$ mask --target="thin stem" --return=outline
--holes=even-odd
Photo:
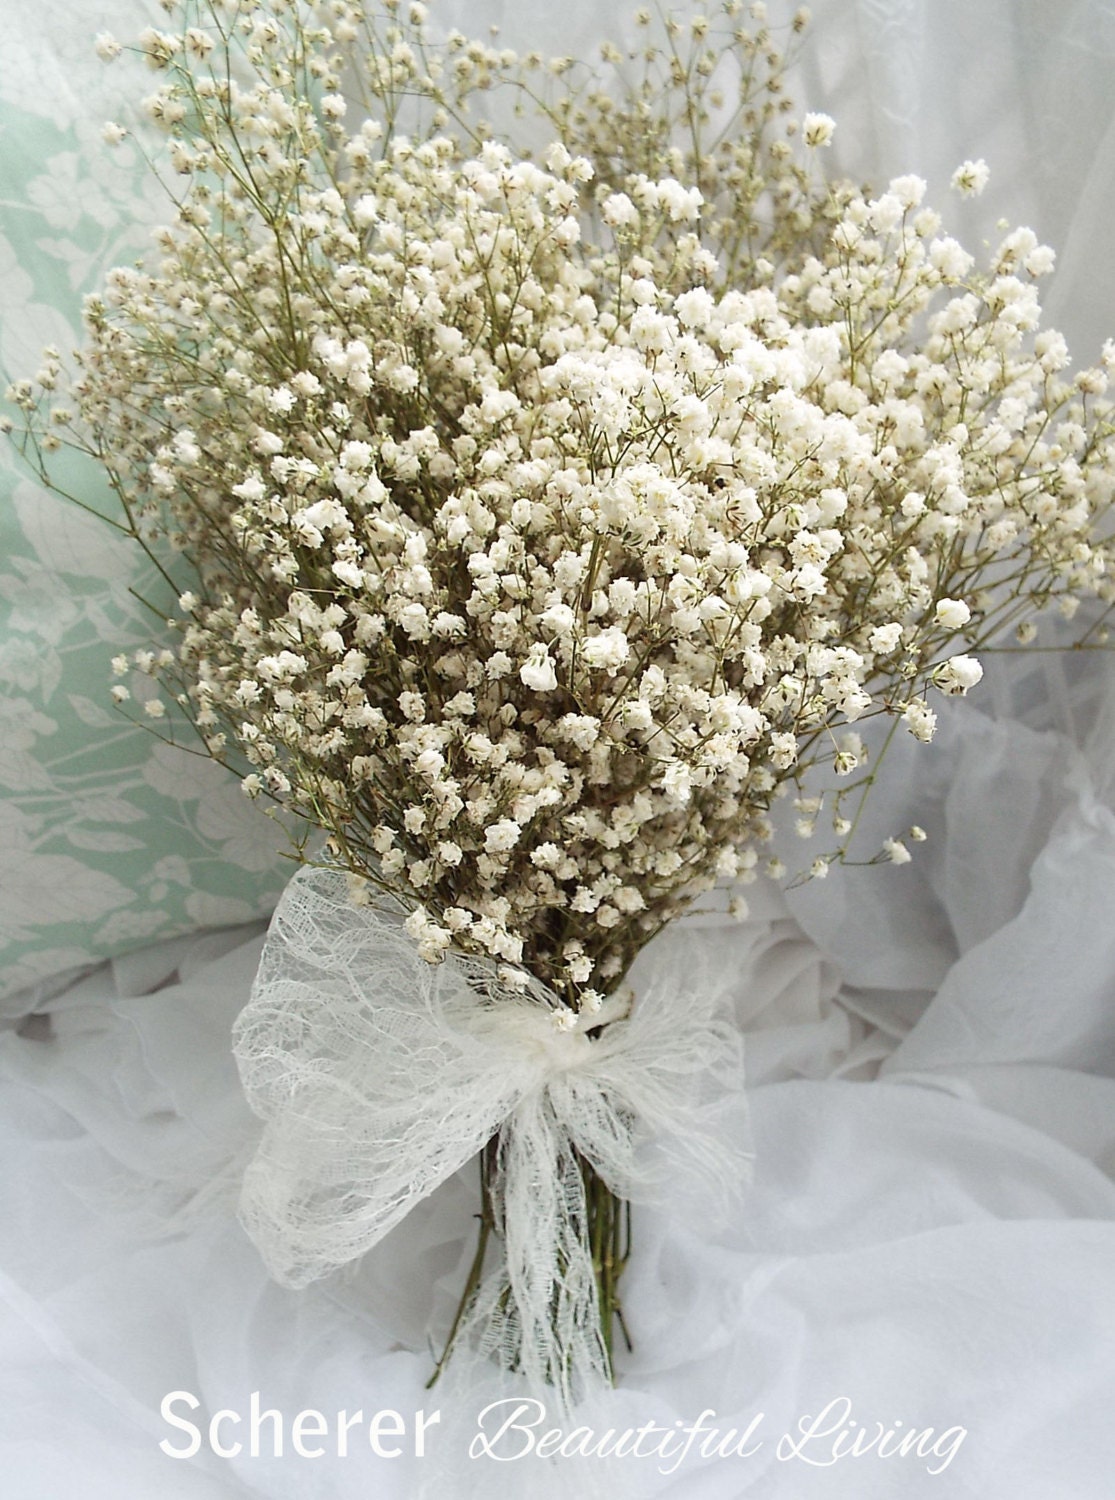
[[[431,1389],[444,1371],[453,1350],[464,1317],[480,1283],[488,1243],[493,1227],[487,1166],[488,1148],[484,1149],[480,1156],[481,1189],[482,1197],[477,1246],[466,1281],[443,1352],[426,1384],[426,1389]]]

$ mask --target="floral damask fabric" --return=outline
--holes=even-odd
[[[112,656],[152,642],[150,605],[165,607],[166,586],[136,548],[100,520],[40,487],[7,442],[0,445],[0,1000],[30,984],[174,933],[247,920],[271,908],[287,872],[284,833],[244,798],[229,774],[197,754],[172,748],[116,712],[109,697]],[[101,126],[131,89],[93,55],[92,25],[52,29],[45,12],[35,10],[7,20],[18,34],[0,69],[0,374],[5,380],[35,372],[44,344],[67,351],[80,341],[80,302],[110,267],[143,254],[151,226],[165,216],[165,200],[131,140],[112,152],[101,139]],[[67,464],[65,486],[82,502],[112,513],[112,498],[93,464]],[[99,7],[95,21],[131,35],[158,6],[120,0]],[[149,681],[137,674],[132,693],[141,702]]]

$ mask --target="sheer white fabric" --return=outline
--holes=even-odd
[[[763,1416],[753,1457],[690,1459],[673,1475],[651,1460],[616,1460],[607,1472],[613,1495],[691,1500],[913,1500],[942,1495],[997,1500],[1109,1500],[1115,1464],[1115,923],[1115,683],[1104,658],[988,658],[988,680],[971,702],[946,705],[939,745],[895,751],[861,830],[866,846],[917,821],[930,833],[911,867],[842,871],[789,897],[755,886],[750,920],[738,928],[706,914],[645,956],[648,976],[700,948],[746,1036],[756,1174],[742,1207],[716,1229],[680,1184],[673,1209],[640,1208],[623,1298],[634,1350],[620,1352],[621,1384],[577,1417],[597,1430],[691,1421],[711,1407],[722,1431]],[[258,931],[167,944],[94,974],[0,1037],[0,1452],[5,1500],[244,1500],[344,1500],[571,1495],[604,1471],[591,1460],[470,1460],[480,1407],[501,1388],[423,1388],[472,1255],[477,1189],[472,1166],[448,1177],[350,1271],[295,1293],[273,1283],[235,1216],[240,1176],[259,1139],[232,1061],[231,1028],[250,991],[262,940]],[[1115,93],[1109,86],[1115,11],[1098,0],[817,0],[815,45],[802,62],[799,96],[837,116],[840,163],[865,176],[921,170],[938,198],[959,159],[984,155],[994,171],[987,197],[965,208],[967,238],[991,237],[998,214],[1029,222],[1061,252],[1051,312],[1084,356],[1115,328],[1115,290],[1107,267],[1115,199]],[[251,1392],[283,1413],[442,1409],[425,1457],[377,1458],[365,1440],[340,1459],[285,1456],[166,1458],[158,1440],[183,1441],[158,1415],[165,1393],[185,1390],[200,1399],[199,1420],[226,1408],[246,1413]],[[843,1396],[852,1422],[969,1433],[942,1475],[914,1457],[848,1459],[823,1467],[778,1458],[777,1438]],[[588,55],[602,20],[590,0],[515,8],[458,0],[444,11],[465,28],[503,18],[507,38]],[[95,25],[86,8],[67,2],[43,14],[39,40]]]

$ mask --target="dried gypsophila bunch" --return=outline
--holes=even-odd
[[[771,797],[819,756],[855,772],[860,742],[833,740],[832,727],[885,707],[925,740],[934,726],[926,686],[964,692],[980,670],[964,652],[939,660],[945,641],[978,639],[1051,595],[1105,590],[1104,551],[1090,540],[1110,487],[1107,453],[1067,404],[1101,393],[1102,370],[1057,389],[1064,341],[1040,334],[1034,279],[1052,260],[1025,230],[1007,238],[984,277],[921,201],[924,184],[907,177],[875,201],[845,191],[825,250],[766,287],[725,286],[718,241],[700,235],[701,189],[636,173],[591,205],[612,244],[583,248],[581,214],[593,168],[558,142],[544,171],[491,144],[468,160],[449,136],[382,143],[378,120],[344,131],[344,100],[327,92],[315,108],[294,72],[302,48],[328,88],[330,32],[282,26],[276,7],[238,10],[257,86],[238,89],[213,60],[236,40],[224,31],[146,38],[147,56],[173,78],[148,107],[170,130],[174,162],[188,183],[158,271],[119,270],[87,312],[92,336],[76,391],[98,455],[110,458],[138,527],[174,531],[204,574],[177,660],[191,711],[218,755],[229,733],[257,769],[246,778],[329,831],[352,873],[381,881],[416,905],[411,928],[429,958],[455,945],[528,968],[578,1009],[598,1003],[649,936],[702,890],[753,865]],[[804,136],[815,150],[831,133],[821,117],[808,117]]]
[[[342,241],[336,240],[338,192],[299,197],[306,161],[317,161],[326,176],[336,176],[337,162],[330,157],[340,136],[343,103],[337,94],[327,91],[319,104],[326,126],[323,130],[302,89],[291,85],[301,64],[327,90],[337,85],[322,48],[329,35],[296,28],[288,34],[275,20],[283,8],[213,7],[210,18],[218,36],[187,25],[183,34],[147,32],[140,41],[150,65],[171,74],[175,82],[147,100],[149,113],[172,132],[171,160],[192,187],[178,211],[184,238],[168,237],[164,276],[153,281],[140,272],[120,271],[111,280],[108,302],[130,310],[143,332],[135,347],[125,351],[117,318],[104,321],[103,309],[92,303],[89,318],[104,329],[106,349],[92,349],[83,393],[90,395],[82,414],[96,424],[109,391],[121,396],[113,418],[100,429],[97,450],[124,471],[130,465],[156,501],[148,510],[141,489],[122,497],[141,530],[148,521],[157,535],[165,524],[157,499],[173,490],[183,461],[192,465],[200,452],[194,440],[210,425],[202,412],[184,416],[193,401],[216,401],[209,380],[222,362],[233,362],[237,350],[265,344],[263,375],[273,377],[273,359],[285,339],[292,339],[295,366],[309,365],[304,346],[321,320],[312,313],[315,305],[341,314],[326,325],[330,334],[340,332],[347,354],[360,343],[350,336],[365,324],[352,322],[350,310],[369,289],[361,285],[326,284],[315,265],[320,253],[341,263],[358,249],[349,224],[342,228]],[[608,851],[581,859],[575,884],[561,892],[547,864],[560,864],[566,886],[574,879],[570,853],[551,839],[537,839],[542,846],[524,882],[507,855],[539,806],[554,805],[554,787],[545,779],[567,777],[570,770],[555,758],[530,773],[544,783],[528,789],[526,799],[510,775],[498,779],[488,794],[482,776],[469,779],[464,791],[474,813],[491,823],[478,850],[475,827],[467,828],[464,846],[458,843],[440,815],[430,818],[426,840],[418,838],[421,812],[403,795],[393,820],[370,822],[363,809],[356,819],[338,805],[322,811],[320,797],[328,800],[341,780],[366,793],[370,757],[339,753],[326,762],[321,735],[312,738],[311,793],[294,793],[293,804],[329,829],[343,828],[349,866],[392,882],[407,859],[405,879],[400,881],[408,895],[431,886],[430,898],[442,921],[422,932],[424,950],[432,956],[446,946],[454,930],[465,943],[480,943],[484,950],[514,961],[524,957],[524,934],[533,939],[527,957],[554,984],[560,980],[575,1005],[597,1003],[600,991],[586,983],[597,966],[600,980],[612,979],[650,932],[678,906],[673,896],[693,872],[708,880],[709,850],[690,838],[677,847],[684,822],[675,813],[688,799],[690,769],[683,758],[669,768],[669,795],[646,798],[615,812],[615,828],[600,829],[597,818],[585,832],[597,846],[604,840],[632,844],[636,830],[653,825],[661,847],[647,849],[630,871]],[[217,540],[227,523],[225,494],[249,493],[239,458],[228,472],[213,476],[219,501],[199,512],[193,505],[176,508],[179,544],[205,558],[207,567],[228,560]],[[674,180],[662,183],[658,238],[665,239],[693,221],[700,193],[685,193]],[[251,758],[263,762],[267,788],[283,797],[292,783],[288,772],[275,764],[274,724],[257,740],[258,727],[245,719],[241,723]],[[224,81],[230,69],[221,70],[235,38],[221,29],[224,14],[233,14],[244,39],[248,61],[261,72],[261,81],[254,92]],[[375,157],[378,122],[343,143],[350,196]],[[391,41],[389,84],[380,69],[373,75],[381,96],[414,83],[413,56],[396,38]],[[574,761],[588,757],[595,734],[592,712],[565,712],[562,731]],[[580,937],[555,935],[550,910],[559,895],[572,900],[571,924],[583,928],[582,917],[593,917],[588,954]],[[402,695],[414,672],[409,665],[395,684],[381,732],[409,753],[411,731],[394,735]],[[503,897],[488,895],[489,885],[515,884],[539,931],[529,934],[529,923],[520,913],[509,931]],[[205,674],[193,691],[201,728],[210,731],[217,727],[217,714],[229,704],[213,700]],[[396,350],[403,347],[415,332],[374,326],[384,307],[382,288],[369,337],[380,355],[386,337],[393,334]],[[445,138],[428,143],[420,162],[423,173],[437,163],[461,166]],[[576,186],[590,175],[580,162],[561,188],[562,219],[580,202]],[[609,681],[599,642],[582,649],[582,663],[592,663],[597,682],[610,697],[616,686]],[[464,315],[458,307],[450,320],[435,321],[432,331],[436,338],[464,348],[460,327]],[[247,378],[235,366],[221,381],[225,390],[259,387],[260,367]],[[516,752],[516,739],[499,722],[493,766]],[[287,558],[271,557],[267,566],[277,587],[291,582],[289,547]],[[421,752],[439,733],[427,720],[411,756],[427,768],[432,758]],[[355,211],[357,232],[376,215],[374,194],[364,192]],[[652,766],[637,767],[629,755],[630,796],[649,785]],[[294,483],[311,503],[318,495],[305,489],[307,459],[296,444]],[[343,372],[342,395],[367,395],[358,372]],[[169,433],[150,428],[150,413],[170,409],[176,418]],[[630,726],[651,727],[644,703],[625,706]],[[405,396],[412,369],[403,362],[392,380],[394,397]],[[594,581],[570,583],[568,576],[562,584],[567,594],[590,601]],[[311,371],[295,368],[293,388],[301,397],[313,391]],[[623,878],[629,873],[653,877],[649,901]],[[377,230],[389,268],[396,251],[390,225]],[[281,221],[284,236],[271,247],[256,242],[262,227],[273,229]],[[551,324],[567,321],[563,308],[583,294],[574,284],[572,296],[550,309]],[[264,413],[274,428],[279,406],[289,392],[274,392]],[[402,425],[381,424],[410,438],[417,419],[406,411]],[[763,796],[764,773],[757,771],[748,805],[753,808]],[[721,873],[729,873],[735,861],[731,851],[714,850]],[[565,573],[585,566],[575,558],[581,540],[578,535],[565,561]],[[238,716],[253,688],[245,678],[233,706]],[[599,783],[607,756],[602,745],[593,760],[592,773]],[[578,707],[593,708],[594,693],[574,688]],[[448,395],[451,410],[463,411],[468,397],[455,390]],[[724,812],[734,815],[730,786],[718,788]],[[140,666],[166,670],[165,652],[160,658],[141,656]],[[471,734],[469,742],[473,756],[485,754],[484,735]],[[406,697],[406,712],[413,716],[426,713],[411,691]],[[328,425],[316,405],[309,415],[328,441]],[[409,762],[390,776],[408,792]],[[196,499],[204,488],[200,469],[186,485]],[[286,261],[297,255],[302,280],[288,275]],[[487,288],[491,295],[518,297],[521,289],[509,283],[506,291]],[[268,455],[272,475],[288,457],[274,451]],[[730,753],[722,739],[715,742],[712,753],[723,762]],[[284,643],[302,639],[300,627],[279,632]],[[533,673],[536,686],[554,670],[538,663]],[[501,652],[483,663],[493,677],[500,669]],[[451,42],[449,50],[474,61],[476,52]],[[489,315],[486,305],[468,314],[474,326]],[[473,371],[473,386],[482,390],[492,377]],[[687,732],[710,739],[715,728],[698,725]],[[554,833],[567,843],[570,829],[553,820]],[[247,152],[235,137],[237,118],[244,137],[253,143]],[[572,243],[571,221],[560,226],[567,250]],[[444,796],[459,800],[459,790],[448,777]],[[568,816],[578,805],[577,794],[561,802]],[[422,214],[424,230],[430,230],[432,211],[428,202]],[[461,907],[454,896],[463,886],[471,904]],[[344,450],[350,466],[362,438]],[[432,851],[441,888],[429,877]],[[334,36],[342,41],[347,19],[334,25]],[[494,710],[482,702],[480,719],[486,723]],[[339,572],[328,572],[328,587],[338,588]],[[220,239],[213,235],[214,210],[220,215]],[[210,749],[224,750],[219,738],[208,734]],[[266,672],[275,654],[261,649]],[[630,650],[609,636],[615,654]],[[248,584],[252,600],[258,596],[258,579]],[[446,692],[445,701],[460,702],[460,692]],[[478,873],[482,884],[469,892],[467,885]],[[209,269],[219,271],[214,284],[204,268],[208,256]],[[604,561],[602,576],[607,583],[613,566]],[[482,57],[485,68],[507,60]],[[283,687],[277,702],[287,703],[289,684]],[[347,706],[348,729],[353,727],[354,706]],[[494,816],[506,806],[517,818]],[[249,777],[246,787],[256,791],[261,781]],[[664,712],[675,713],[671,700],[663,698]],[[215,195],[214,181],[226,183],[224,192]],[[383,387],[384,366],[379,372],[377,399]],[[298,747],[282,741],[282,755]],[[277,546],[277,534],[270,534],[266,546]],[[148,712],[159,713],[160,703],[150,702]],[[210,454],[216,451],[205,433],[205,447]],[[429,849],[429,835],[438,834],[434,850]],[[333,751],[344,752],[334,733]],[[401,834],[403,850],[391,845]],[[499,694],[494,707],[506,712]],[[152,446],[156,446],[156,462],[149,463]],[[656,257],[663,258],[662,245],[655,246]],[[647,181],[646,192],[659,192]],[[381,455],[365,454],[368,463]],[[554,228],[545,225],[543,239]],[[423,182],[428,198],[431,183]]]
[[[132,529],[154,546],[169,536],[197,568],[176,653],[146,654],[136,664],[164,678],[216,757],[247,756],[246,791],[272,795],[327,832],[359,900],[365,882],[403,899],[419,951],[433,962],[453,950],[496,960],[506,985],[531,976],[549,987],[560,1026],[592,1018],[651,935],[717,881],[753,873],[773,798],[824,762],[856,787],[864,747],[840,726],[883,713],[924,741],[933,734],[932,692],[965,693],[981,676],[972,650],[1056,600],[1111,596],[1104,532],[1112,487],[1107,365],[1067,380],[1064,340],[1040,329],[1035,283],[1053,259],[1025,229],[1007,236],[984,271],[943,229],[918,178],[900,178],[880,197],[814,186],[814,168],[770,134],[781,108],[750,118],[747,155],[669,147],[674,97],[648,138],[642,106],[618,115],[590,91],[572,110],[545,106],[560,135],[539,167],[498,144],[446,133],[476,91],[501,78],[521,90],[527,62],[452,40],[444,75],[391,26],[362,73],[378,112],[349,129],[334,50],[370,21],[359,6],[323,6],[321,26],[276,2],[189,7],[180,32],[148,33],[142,49],[168,80],[148,102],[185,185],[158,264],[118,271],[88,309],[89,338],[68,408],[46,413],[62,362],[15,391],[44,451],[70,433],[106,465]],[[429,127],[403,138],[394,104],[416,90],[431,104]],[[807,115],[801,134],[807,154],[825,147],[833,122]],[[710,77],[700,45],[676,87]],[[803,793],[800,826],[810,832],[821,809]],[[980,164],[968,164],[957,185],[979,187]],[[851,827],[837,798],[836,839]]]

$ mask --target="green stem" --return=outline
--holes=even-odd
[[[633,1346],[623,1318],[618,1284],[630,1253],[630,1205],[616,1196],[585,1159],[581,1159],[581,1168],[584,1181],[588,1232],[596,1280],[602,1343],[605,1351],[608,1378],[614,1381],[615,1328],[618,1324],[628,1348]]]
[[[462,1321],[479,1285],[488,1243],[493,1227],[489,1175],[490,1165],[489,1158],[492,1146],[498,1141],[498,1136],[480,1153],[481,1190],[482,1196],[477,1247],[443,1352],[426,1384],[426,1389],[432,1388],[444,1370],[452,1352]]]
[[[623,1316],[617,1287],[631,1250],[631,1205],[615,1195],[583,1156],[579,1161],[584,1188],[585,1220],[581,1228],[591,1252],[595,1276],[602,1343],[608,1380],[614,1381],[615,1330],[617,1323],[629,1350],[633,1345]],[[449,1361],[464,1320],[480,1283],[489,1240],[501,1221],[499,1206],[492,1197],[499,1143],[499,1134],[495,1135],[480,1154],[481,1206],[477,1246],[446,1343],[426,1388],[434,1386]]]

